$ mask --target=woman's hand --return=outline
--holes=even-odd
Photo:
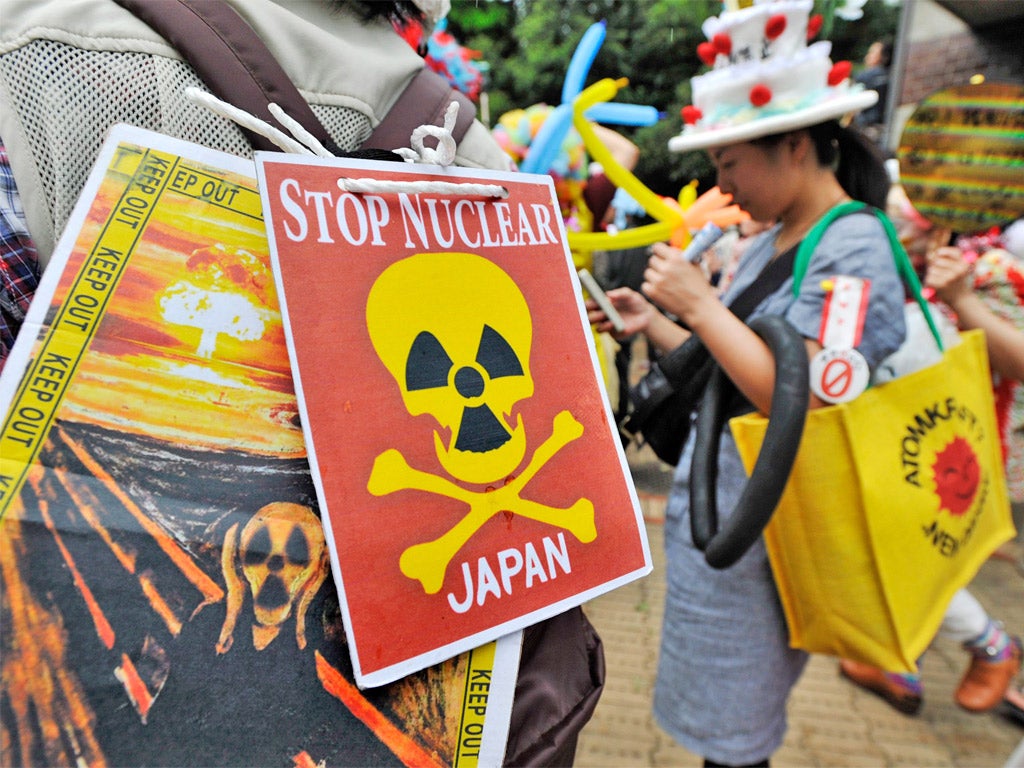
[[[972,261],[966,258],[959,248],[946,246],[929,253],[925,284],[935,289],[937,295],[956,313],[958,326],[961,330],[970,329],[984,330],[991,369],[1000,376],[1018,381],[1024,382],[1024,333],[1007,320],[993,312],[974,288],[972,276]]]
[[[689,332],[683,329],[665,315],[642,294],[628,287],[620,287],[607,292],[607,296],[624,321],[625,328],[620,332],[615,332],[611,323],[605,314],[592,299],[588,299],[585,305],[588,312],[588,319],[597,331],[610,333],[619,340],[637,333],[643,333],[651,345],[660,352],[665,352],[680,344],[689,336]]]
[[[644,275],[643,291],[652,301],[665,310],[676,315],[693,328],[694,318],[709,301],[719,304],[715,289],[709,282],[700,266],[682,260],[680,250],[663,243],[657,243],[652,248],[652,255]]]
[[[938,298],[955,310],[958,304],[965,298],[973,293],[972,276],[971,278],[972,266],[960,249],[952,246],[944,246],[934,250],[927,256],[927,268],[925,276],[925,286],[934,289]]]
[[[697,335],[722,369],[748,399],[763,413],[769,412],[774,387],[775,361],[766,343],[724,305],[700,267],[683,259],[677,249],[663,244],[656,244],[644,276],[643,290],[654,303],[679,317]]]
[[[652,315],[657,312],[656,308],[641,294],[627,287],[620,287],[607,292],[607,296],[624,321],[626,327],[620,332],[616,332],[604,312],[592,298],[585,301],[589,322],[600,332],[607,332],[620,339],[638,333],[645,333],[650,323]]]

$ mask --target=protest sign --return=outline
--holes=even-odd
[[[1024,86],[1012,83],[979,83],[941,89],[922,100],[908,119],[902,132],[898,149],[901,183],[916,210],[934,224],[965,234],[977,233],[994,226],[1004,226],[1024,214],[1024,175],[1020,172],[1024,157]]]
[[[397,163],[257,154],[257,167],[301,417],[347,626],[357,683],[374,686],[565,610],[650,572],[650,557],[640,508],[610,410],[550,177]]]
[[[395,765],[495,765],[504,754],[519,654],[519,635],[488,644],[369,693],[356,687],[303,440],[252,162],[134,128],[117,126],[108,138],[46,273],[0,382],[0,585],[3,763],[30,765]]]

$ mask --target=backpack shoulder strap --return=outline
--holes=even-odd
[[[283,68],[249,24],[228,4],[219,0],[113,0],[145,22],[175,47],[194,68],[215,96],[271,124],[282,128],[269,112],[268,103],[275,102],[334,154],[346,154],[334,142]],[[389,150],[409,145],[413,130],[424,124],[441,125],[447,108],[452,100],[460,101],[460,109],[453,136],[458,143],[475,119],[475,104],[440,76],[424,67],[413,78],[361,149]],[[278,147],[261,135],[243,128],[251,144],[258,150],[279,151]]]
[[[227,3],[206,0],[114,0],[144,21],[175,47],[194,68],[215,96],[273,125],[281,127],[269,112],[268,104],[274,101],[332,152],[339,150],[282,67],[248,23]],[[278,147],[261,135],[243,128],[253,148],[280,152]]]
[[[408,146],[413,131],[422,125],[443,125],[445,112],[452,100],[459,101],[459,111],[452,135],[459,143],[475,119],[476,108],[472,101],[458,90],[451,87],[443,77],[423,67],[404,90],[382,121],[374,130],[362,148],[389,149]]]

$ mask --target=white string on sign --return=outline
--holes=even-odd
[[[355,193],[433,193],[451,196],[456,195],[507,198],[509,193],[505,187],[493,184],[459,183],[440,181],[389,181],[364,178],[358,179],[340,178],[337,183],[343,191]],[[423,125],[413,131],[411,138],[412,148],[401,148],[393,150],[408,162],[431,164],[447,167],[454,162],[457,148],[453,133],[459,110],[459,103],[453,100],[446,110],[443,127]],[[436,149],[425,146],[423,139],[428,136],[433,136],[439,141]]]
[[[270,124],[241,109],[219,99],[210,93],[194,87],[190,87],[185,90],[186,96],[194,102],[250,130],[263,136],[287,153],[303,155],[316,155],[314,151]]]
[[[190,87],[184,92],[190,100],[266,138],[286,153],[327,158],[335,157],[318,140],[274,102],[268,105],[269,112],[293,135],[288,135],[269,123],[198,88]],[[417,181],[413,180],[389,181],[374,179],[343,179],[338,180],[338,186],[344,191],[355,193],[434,193],[444,195],[456,195],[507,198],[509,193],[505,187],[493,184],[459,183],[440,181]],[[454,162],[457,146],[452,134],[458,114],[458,102],[453,101],[446,110],[443,126],[422,125],[413,132],[410,140],[412,147],[392,150],[407,162],[431,164],[446,167]],[[434,149],[424,146],[424,139],[427,135],[438,139],[438,147]]]
[[[297,121],[292,118],[277,104],[272,102],[267,105],[270,113],[285,127],[290,131],[292,135],[310,149],[319,157],[330,158],[334,156],[314,135],[309,132]]]
[[[494,197],[503,199],[508,197],[509,193],[508,189],[500,185],[468,183],[458,183],[439,181],[390,181],[367,178],[346,179],[341,177],[337,182],[339,188],[346,192],[359,193],[433,193],[449,196],[453,195]]]
[[[453,100],[446,109],[443,126],[423,125],[414,130],[411,136],[411,146],[416,155],[415,161],[430,164],[435,164],[445,167],[449,166],[454,162],[457,148],[453,133],[459,110],[459,103]],[[424,142],[425,136],[432,136],[438,139],[438,145],[435,150],[425,146]],[[404,149],[400,152],[409,160],[410,151]]]

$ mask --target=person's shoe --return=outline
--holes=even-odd
[[[983,656],[973,655],[969,666],[959,685],[954,698],[958,705],[971,712],[986,712],[994,708],[1002,701],[1007,690],[1021,668],[1022,648],[1020,639],[1012,638],[1013,649],[1008,658],[998,661],[990,661]]]
[[[896,675],[891,675],[880,669],[866,664],[842,658],[839,666],[841,675],[850,680],[857,685],[881,697],[893,707],[904,714],[913,715],[917,713],[922,705],[921,693],[909,687]]]
[[[1019,725],[1024,726],[1024,687],[1018,688],[1011,686],[1006,691],[1003,702],[1005,714],[1016,721]]]

